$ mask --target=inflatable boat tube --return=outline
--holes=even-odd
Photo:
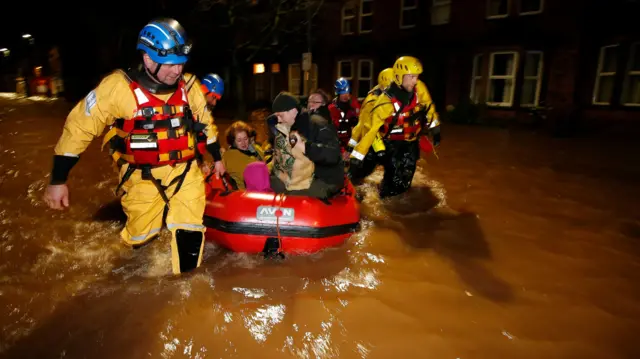
[[[255,253],[274,251],[291,254],[308,254],[343,244],[358,228],[360,218],[359,204],[355,197],[355,190],[349,181],[345,179],[345,187],[341,193],[325,201],[315,198],[282,194],[254,192],[232,189],[227,181],[210,176],[206,182],[207,200],[204,217],[204,224],[206,228],[205,238],[236,252]]]

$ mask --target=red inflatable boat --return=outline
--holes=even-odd
[[[357,230],[360,218],[358,202],[355,198],[355,191],[348,179],[342,192],[328,201],[307,197],[243,191],[230,189],[226,182],[210,177],[206,183],[207,201],[203,222],[206,227],[206,238],[236,252],[255,253],[277,252],[295,254],[307,254],[316,252],[329,247],[339,246]]]

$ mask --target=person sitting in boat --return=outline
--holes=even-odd
[[[292,195],[302,195],[326,199],[338,193],[344,185],[344,167],[341,155],[341,151],[336,129],[330,121],[316,114],[301,113],[299,102],[295,96],[287,92],[282,92],[273,100],[272,109],[278,120],[276,127],[278,131],[275,139],[273,173],[271,177],[271,187],[277,194],[286,192]]]
[[[329,103],[329,97],[326,92],[321,89],[318,89],[309,95],[308,101],[307,110],[310,114],[318,114],[324,117],[328,120],[332,119],[330,111],[328,107]]]
[[[222,160],[225,165],[226,171],[234,181],[238,189],[246,189],[245,183],[244,172],[248,164],[258,161],[265,162],[265,155],[260,145],[250,142],[250,134],[255,131],[246,123],[242,121],[236,121],[226,131],[226,138],[230,148],[222,155]]]

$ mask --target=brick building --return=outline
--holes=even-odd
[[[522,117],[530,108],[545,103],[553,108],[553,113],[562,118],[604,119],[640,119],[640,28],[633,25],[640,10],[640,4],[633,0],[565,0],[561,1],[535,0],[377,0],[333,1],[326,0],[316,22],[320,26],[314,30],[312,88],[332,89],[333,82],[340,76],[350,79],[355,93],[362,98],[375,83],[378,72],[391,65],[399,55],[412,55],[421,59],[425,68],[422,78],[427,84],[440,110],[446,106],[466,103],[485,104],[487,116],[508,119]],[[251,100],[269,100],[283,88],[298,94],[302,92],[300,61],[301,49],[290,49],[260,65],[266,70],[254,76],[248,89]]]

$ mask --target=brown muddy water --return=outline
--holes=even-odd
[[[350,238],[344,246],[308,257],[290,257],[281,263],[265,261],[259,257],[232,253],[208,243],[202,268],[184,277],[171,276],[168,234],[143,249],[132,250],[121,244],[118,234],[124,220],[113,193],[117,180],[109,159],[96,140],[71,173],[71,207],[62,213],[46,209],[41,199],[51,165],[52,149],[60,133],[68,106],[54,102],[0,98],[0,346],[0,358],[441,358],[445,359],[500,358],[640,358],[640,229],[639,144],[595,139],[555,139],[527,132],[445,125],[439,161],[432,157],[422,160],[410,194],[380,202],[374,189],[382,174],[377,171],[363,187],[362,230]]]

